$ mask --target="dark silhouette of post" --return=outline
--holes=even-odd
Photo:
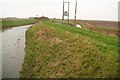
[[[76,1],[75,8],[75,12],[74,21],[74,25],[76,25],[76,20],[77,8],[77,0]]]

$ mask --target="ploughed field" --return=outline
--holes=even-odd
[[[88,23],[94,26],[101,27],[107,27],[118,28],[118,22],[116,21],[100,21],[88,20],[79,20],[79,21]]]
[[[60,24],[55,22],[53,22],[50,20],[45,20],[47,21],[42,21],[37,23],[30,28],[26,33],[26,41],[25,56],[22,71],[20,72],[21,76],[21,78],[67,78],[118,78],[118,62],[119,64],[118,57],[118,38],[120,37],[105,34],[95,31],[88,27],[91,25],[87,25],[82,22],[80,23],[82,23],[84,27],[82,28],[76,28],[76,27],[64,24]]]
[[[78,20],[77,23],[80,24],[81,24],[91,30],[105,34],[109,35],[110,36],[119,36],[120,31],[119,33],[118,28],[118,22],[116,21],[101,21],[87,20]]]

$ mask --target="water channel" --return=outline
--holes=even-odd
[[[0,43],[2,43],[2,55],[0,53],[0,57],[2,56],[2,78],[19,78],[20,76],[20,71],[22,70],[22,66],[24,59],[25,51],[24,53],[25,43],[25,34],[27,30],[31,25],[24,25],[26,26],[12,27],[14,28],[5,29],[4,31],[0,32],[0,38],[2,38],[1,42]]]

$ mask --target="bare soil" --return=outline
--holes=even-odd
[[[86,20],[80,20],[81,22],[85,22],[90,24],[94,26],[101,27],[108,27],[117,28],[118,30],[118,22],[116,21],[98,21]]]
[[[118,27],[118,22],[116,21],[100,21],[86,20],[78,20],[77,23],[82,25],[82,26],[90,29],[91,30],[105,34],[109,35],[110,36],[120,36],[119,34]]]

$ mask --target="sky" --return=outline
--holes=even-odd
[[[63,0],[0,0],[0,17],[19,17],[23,18],[30,17],[34,17],[38,15],[39,16],[45,16],[51,18],[62,18],[62,12],[63,4]],[[77,13],[77,19],[90,20],[102,20],[117,21],[118,19],[118,3],[120,0],[78,0]],[[69,1],[70,3],[70,19],[72,19],[74,18],[75,8],[75,1],[77,0],[66,0],[64,1]],[[66,4],[65,9],[67,8],[67,5]]]

